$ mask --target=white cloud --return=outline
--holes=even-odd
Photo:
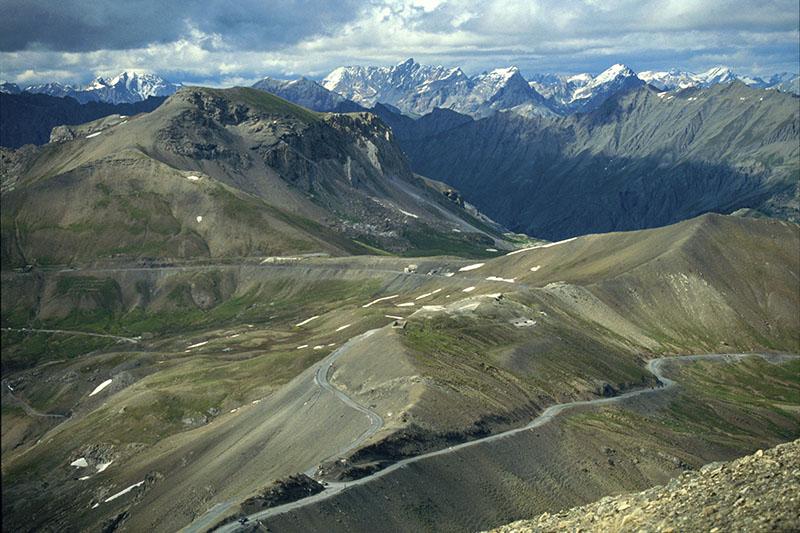
[[[346,64],[392,64],[411,56],[422,62],[462,66],[468,73],[516,63],[525,72],[552,71],[559,72],[598,71],[617,61],[627,62],[635,69],[664,69],[674,66],[699,70],[721,62],[754,74],[797,69],[800,9],[796,1],[769,0],[754,9],[744,0],[709,0],[701,2],[685,0],[582,0],[386,0],[369,3],[312,32],[298,33],[296,38],[275,36],[259,41],[260,32],[247,24],[246,12],[235,12],[229,31],[217,8],[213,8],[214,24],[196,19],[204,12],[193,10],[193,17],[180,21],[181,36],[164,42],[157,40],[134,47],[76,52],[30,48],[0,54],[2,77],[24,83],[46,80],[85,82],[90,75],[109,75],[122,69],[134,67],[154,71],[168,77],[220,84],[224,79],[242,82],[268,75],[299,75],[322,76],[335,66]],[[278,15],[287,19],[286,26],[296,33],[298,25],[290,20],[310,14],[284,10]],[[245,33],[235,33],[234,28],[246,28]],[[275,20],[270,28],[281,27]]]

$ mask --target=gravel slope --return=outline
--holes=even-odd
[[[492,530],[493,533],[517,533],[563,531],[626,531],[655,532],[682,531],[748,531],[797,531],[800,527],[800,439],[726,463],[711,463],[697,471],[687,472],[672,480],[668,484],[637,493],[605,498],[592,504],[554,514],[544,513],[534,520],[517,522]]]

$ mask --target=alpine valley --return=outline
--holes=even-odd
[[[661,528],[649,515],[666,513],[678,530],[723,523],[732,530],[789,530],[800,525],[800,514],[788,503],[798,492],[791,445],[760,451],[800,437],[800,100],[796,73],[750,78],[720,66],[699,74],[678,69],[637,73],[620,63],[596,74],[526,74],[511,65],[468,76],[460,67],[424,66],[410,59],[393,66],[345,66],[315,79],[260,77],[244,86],[217,88],[170,82],[139,69],[80,85],[3,85],[0,97],[0,249],[2,292],[2,510],[4,531],[342,531],[482,531],[527,518],[537,524],[599,520],[592,531]],[[664,504],[665,495],[686,494],[679,504]],[[762,461],[771,478],[752,472]],[[717,500],[735,504],[731,514]]]

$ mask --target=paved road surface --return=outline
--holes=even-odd
[[[676,382],[664,376],[662,369],[665,364],[675,360],[686,361],[715,360],[734,362],[749,356],[759,356],[771,362],[778,362],[799,357],[795,355],[763,354],[707,354],[701,355],[667,357],[651,360],[646,367],[663,384],[659,387],[632,391],[614,397],[564,403],[551,406],[525,426],[471,441],[466,442],[440,450],[401,460],[384,469],[354,481],[330,483],[324,491],[300,500],[261,511],[248,516],[250,523],[262,520],[327,499],[352,486],[362,485],[386,475],[409,464],[425,460],[432,457],[452,453],[465,448],[509,437],[541,426],[546,424],[565,411],[578,407],[614,404],[637,396],[660,393],[676,386]],[[215,532],[225,533],[239,531],[243,527],[235,522],[219,527]]]

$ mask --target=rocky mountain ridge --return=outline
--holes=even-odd
[[[725,463],[710,463],[699,470],[686,472],[665,485],[655,487],[639,493],[607,497],[593,504],[552,514],[545,513],[534,519],[515,522],[492,530],[492,533],[538,533],[568,531],[607,532],[635,531],[648,532],[687,531],[793,531],[800,528],[800,440],[796,440]]]

